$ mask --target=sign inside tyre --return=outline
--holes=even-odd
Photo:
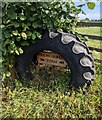
[[[37,54],[37,58],[38,64],[52,65],[62,67],[67,67],[68,64],[67,63],[63,58],[63,57],[60,56],[60,55],[50,51],[45,51],[47,52],[44,51],[42,52],[41,52]]]

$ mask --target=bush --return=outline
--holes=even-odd
[[[31,3],[27,2],[19,2],[17,3],[3,3],[2,7],[3,15],[2,33],[3,33],[2,37],[3,41],[2,47],[3,53],[3,72],[7,74],[4,75],[5,78],[6,76],[10,77],[11,73],[10,74],[10,69],[14,66],[15,62],[15,56],[23,53],[23,48],[24,46],[28,46],[31,44],[33,44],[42,36],[45,29],[55,29],[55,28],[59,30],[62,29],[64,29],[70,32],[74,32],[74,28],[78,21],[76,17],[76,15],[80,13],[81,11],[81,9],[80,8],[76,8],[74,3],[73,2],[67,3],[69,2],[64,3],[60,2],[35,2]]]
[[[2,17],[2,41],[2,47],[3,55],[2,53],[3,59],[3,67],[4,79],[6,76],[10,77],[11,73],[10,74],[10,69],[13,68],[16,59],[15,58],[16,55],[19,55],[23,53],[23,47],[25,46],[29,46],[30,44],[34,44],[43,34],[45,29],[56,29],[58,30],[63,29],[69,32],[75,33],[74,28],[78,21],[78,18],[76,17],[82,10],[82,13],[84,13],[81,8],[86,4],[79,5],[77,8],[74,3],[75,2],[69,1],[71,2],[57,2],[51,1],[53,2],[14,2],[16,3],[8,2],[10,3],[3,2],[2,5],[2,12],[3,10]],[[95,6],[96,5],[92,2],[88,2],[86,3],[89,9],[93,9]]]

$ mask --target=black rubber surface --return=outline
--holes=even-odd
[[[64,32],[60,32],[46,31],[43,37],[37,41],[37,43],[33,45],[26,47],[25,46],[24,52],[25,53],[19,56],[17,61],[18,61],[16,68],[19,76],[21,78],[25,77],[30,76],[30,72],[27,76],[27,73],[25,72],[31,63],[34,56],[35,55],[41,51],[45,50],[49,50],[54,52],[60,55],[65,59],[69,66],[71,70],[72,75],[71,79],[71,83],[77,88],[82,86],[86,84],[88,87],[91,83],[91,82],[94,78],[94,61],[92,56],[86,44],[81,42],[79,38],[78,38],[74,35]]]

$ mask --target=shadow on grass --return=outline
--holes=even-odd
[[[7,82],[6,80],[6,84],[8,84],[10,85],[8,86],[10,86],[12,90],[16,88],[20,89],[18,88],[22,87],[33,88],[38,91],[54,91],[67,92],[69,91],[71,87],[70,83],[71,77],[71,71],[67,68],[62,68],[64,69],[57,67],[52,66],[50,67],[46,66],[42,66],[42,67],[31,68],[32,75],[33,75],[31,80],[29,79],[24,79],[20,80],[22,79],[18,80],[18,79],[9,80],[8,83]]]
[[[50,66],[52,67],[46,66],[41,66],[43,67],[32,68],[31,70],[33,75],[33,79],[31,80],[27,80],[23,81],[23,85],[27,86],[28,87],[35,87],[38,91],[43,90],[50,91],[50,90],[54,91],[58,90],[63,91],[68,91],[69,89],[69,85],[71,77],[71,73],[69,69],[65,68],[62,69],[58,67]]]

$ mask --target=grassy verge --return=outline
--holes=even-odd
[[[100,92],[102,89],[100,82],[101,76],[100,77],[100,72],[98,64],[96,66],[96,77],[91,86],[89,87],[88,92],[85,93],[87,94],[83,94],[82,90],[80,88],[79,92],[74,90],[70,90],[68,84],[66,73],[60,72],[60,75],[57,70],[54,76],[51,74],[53,77],[53,81],[49,81],[49,85],[47,82],[47,86],[45,85],[38,81],[35,82],[29,81],[30,84],[22,84],[17,80],[9,81],[9,86],[3,89],[4,98],[2,104],[2,112],[3,118],[11,118],[9,117],[16,118],[96,118],[101,117],[101,113],[100,108],[101,110],[100,101]],[[70,79],[70,75],[69,73],[69,77]],[[12,87],[13,85],[13,89],[12,91]]]
[[[101,36],[102,34],[102,30],[101,32],[102,28],[102,27],[78,27],[80,28],[76,28],[76,31],[79,33],[84,34],[97,36]]]
[[[97,48],[101,48],[102,42],[102,41],[94,40],[90,40],[92,39],[89,40],[85,43],[89,46]],[[93,49],[92,53],[94,57],[94,58],[101,59],[102,53],[100,52],[98,52],[94,50]]]
[[[89,39],[86,43],[90,46],[98,48],[101,48],[102,42],[102,41],[98,40],[93,40]]]
[[[102,34],[102,27],[79,27],[81,28],[76,28],[76,31],[79,33],[89,35],[101,36]],[[101,48],[102,42],[101,40],[95,40],[89,39],[86,43],[87,45],[93,47],[97,48]],[[94,57],[94,58],[101,59],[102,53],[98,52],[97,52],[94,50],[93,49],[92,53]]]

